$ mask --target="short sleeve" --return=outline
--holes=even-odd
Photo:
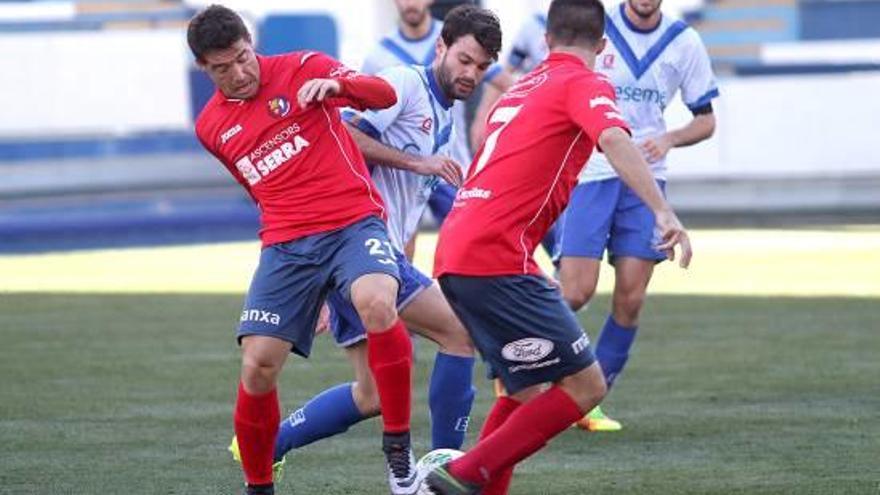
[[[681,88],[682,101],[692,111],[703,107],[720,95],[707,51],[696,31],[692,29],[688,29],[686,42],[688,46],[684,53],[684,58],[681,62],[683,68]]]
[[[394,88],[397,94],[397,100],[395,104],[387,108],[379,110],[370,110],[359,112],[349,110],[343,111],[343,118],[363,132],[378,140],[385,131],[408,107],[411,103],[412,97],[420,88],[420,79],[418,73],[412,68],[404,66],[398,66],[385,69],[376,75],[385,80]]]
[[[614,89],[606,79],[597,76],[576,78],[567,84],[567,95],[566,104],[569,115],[576,124],[583,129],[594,143],[598,143],[598,138],[605,129],[616,127],[621,128],[629,133],[629,127],[617,106]]]

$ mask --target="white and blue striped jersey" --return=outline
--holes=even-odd
[[[399,65],[411,65],[430,66],[435,57],[435,44],[437,39],[441,34],[443,23],[433,18],[429,33],[420,38],[407,38],[398,28],[381,39],[379,43],[366,57],[361,72],[368,74],[376,74],[386,68]]]
[[[357,126],[360,130],[388,146],[412,155],[427,156],[440,154],[450,156],[449,147],[455,134],[453,125],[452,104],[441,91],[430,67],[397,65],[380,71],[377,75],[387,80],[397,91],[398,99],[394,105],[385,109],[360,112],[346,110],[345,118]],[[372,172],[372,177],[385,203],[388,220],[388,234],[393,245],[402,252],[406,244],[415,233],[432,191],[439,179],[435,176],[425,176],[401,169],[384,166],[374,166]]]
[[[657,27],[647,32],[635,27],[624,14],[624,3],[610,9],[606,19],[606,35],[608,42],[604,51],[597,57],[595,71],[606,75],[614,85],[618,106],[630,126],[636,142],[666,133],[666,125],[663,116],[664,110],[680,89],[683,102],[692,110],[702,107],[719,95],[715,78],[707,52],[697,32],[682,21],[663,15]],[[514,41],[507,60],[512,68],[520,72],[528,72],[549,54],[544,35],[546,30],[546,17],[536,13],[524,23]],[[616,177],[615,172],[603,154],[596,152],[578,177],[581,183]],[[655,177],[665,179],[666,164],[665,159],[650,164]]]
[[[696,31],[684,22],[663,15],[660,22],[654,29],[644,31],[633,25],[625,15],[623,3],[619,7],[610,9],[606,22],[606,35],[608,42],[604,51],[597,57],[595,70],[607,76],[614,85],[618,106],[631,128],[634,141],[638,143],[648,138],[659,136],[666,132],[666,124],[662,114],[680,89],[683,103],[693,111],[705,106],[720,94],[706,49]],[[579,176],[579,182],[588,182],[617,176],[604,154],[595,153]],[[649,164],[655,177],[665,180],[666,158]]]
[[[361,71],[366,74],[376,74],[385,68],[401,65],[413,65],[430,66],[434,61],[436,40],[441,35],[443,22],[433,18],[431,27],[427,35],[416,39],[407,38],[398,28],[381,39],[379,45],[368,54]],[[455,101],[453,107],[454,127],[459,130],[455,134],[455,138],[450,147],[450,156],[464,168],[463,172],[466,172],[472,158],[466,130],[466,108],[463,101]],[[484,82],[490,81],[501,72],[502,68],[500,64],[495,64],[486,71]]]

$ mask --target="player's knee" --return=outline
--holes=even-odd
[[[602,376],[598,376],[598,377],[589,381],[586,385],[581,396],[577,401],[578,404],[582,411],[586,413],[590,411],[603,400],[606,395],[608,390],[606,382]]]
[[[602,401],[607,393],[607,385],[603,378],[600,377],[596,380],[592,380],[580,387],[577,394],[573,394],[573,398],[582,412],[587,413]]]
[[[601,402],[607,393],[607,385],[597,362],[584,370],[567,377],[560,382],[560,386],[571,396],[582,412],[586,413]]]
[[[246,390],[251,393],[258,394],[269,392],[274,388],[281,366],[273,362],[258,355],[246,355],[243,356],[241,372],[241,379]]]
[[[623,326],[629,327],[637,325],[640,313],[645,301],[645,294],[641,291],[626,291],[628,292],[616,293],[614,296],[614,316],[617,323]]]
[[[391,327],[397,318],[396,300],[398,285],[397,280],[390,276],[382,274],[371,274],[362,277],[355,281],[351,290],[351,299],[362,322],[368,331],[381,331]]]
[[[592,298],[596,289],[595,285],[574,283],[567,284],[563,283],[562,286],[562,297],[573,311],[578,311],[588,303]]]
[[[380,292],[375,292],[361,296],[355,303],[359,315],[366,328],[370,331],[380,331],[389,328],[397,320],[396,302],[394,297]]]
[[[584,307],[594,296],[598,281],[598,266],[596,260],[588,260],[569,257],[562,257],[559,273],[563,298],[572,310],[577,311]]]
[[[474,345],[466,329],[458,319],[453,317],[446,324],[444,328],[445,330],[442,334],[438,336],[438,344],[442,352],[460,356],[473,356],[475,353]]]

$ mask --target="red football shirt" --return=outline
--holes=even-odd
[[[567,204],[578,174],[592,152],[602,131],[611,127],[629,128],[616,108],[614,89],[604,77],[589,70],[581,60],[573,55],[557,52],[511,87],[495,105],[487,121],[487,138],[475,157],[469,176],[457,194],[453,207],[441,229],[435,257],[435,276],[450,274],[486,276],[542,273],[532,257],[535,249]]]
[[[342,123],[336,107],[348,106],[364,109],[387,108],[396,102],[395,90],[381,78],[358,74],[326,55],[315,52],[295,52],[279,56],[258,57],[260,69],[260,87],[255,97],[247,100],[228,99],[218,89],[203,110],[196,121],[196,134],[206,149],[216,156],[252,197],[260,208],[261,224],[260,236],[264,246],[344,227],[370,215],[385,216],[383,203],[371,180],[362,155]],[[306,81],[315,78],[333,78],[341,83],[341,95],[303,109],[297,104],[296,93]]]

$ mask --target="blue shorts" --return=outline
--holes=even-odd
[[[601,259],[607,248],[612,264],[616,257],[632,257],[649,260],[660,261],[667,259],[665,254],[656,250],[655,221],[653,213],[630,188],[617,178],[578,184],[571,195],[571,199],[562,219],[562,231],[559,249],[561,256],[585,257]],[[658,185],[665,194],[665,181],[658,181]]]
[[[237,335],[239,342],[243,336],[254,335],[271,336],[293,343],[292,351],[305,357],[309,355],[321,306],[330,291],[341,293],[347,301],[350,297],[351,284],[361,276],[373,273],[385,273],[399,280],[399,274],[393,251],[387,237],[386,226],[379,218],[371,216],[341,229],[313,235],[264,247],[246,298]]]
[[[428,206],[432,215],[439,225],[442,225],[446,217],[449,213],[452,207],[458,189],[444,181],[439,181],[433,190],[428,202]]]
[[[366,331],[353,304],[338,292],[332,291],[327,298],[327,303],[330,310],[330,329],[337,344],[342,347],[348,347],[366,339]],[[400,286],[397,299],[397,308],[400,312],[424,290],[433,284],[432,279],[423,274],[408,261],[404,255],[395,250],[395,255],[400,276]]]
[[[500,379],[508,392],[513,393],[533,385],[556,381],[585,369],[595,361],[587,336],[562,298],[558,289],[543,278],[535,275],[522,275],[487,277],[469,277],[445,274],[439,280],[441,288],[454,311],[466,327],[482,357],[487,363],[492,374]]]

